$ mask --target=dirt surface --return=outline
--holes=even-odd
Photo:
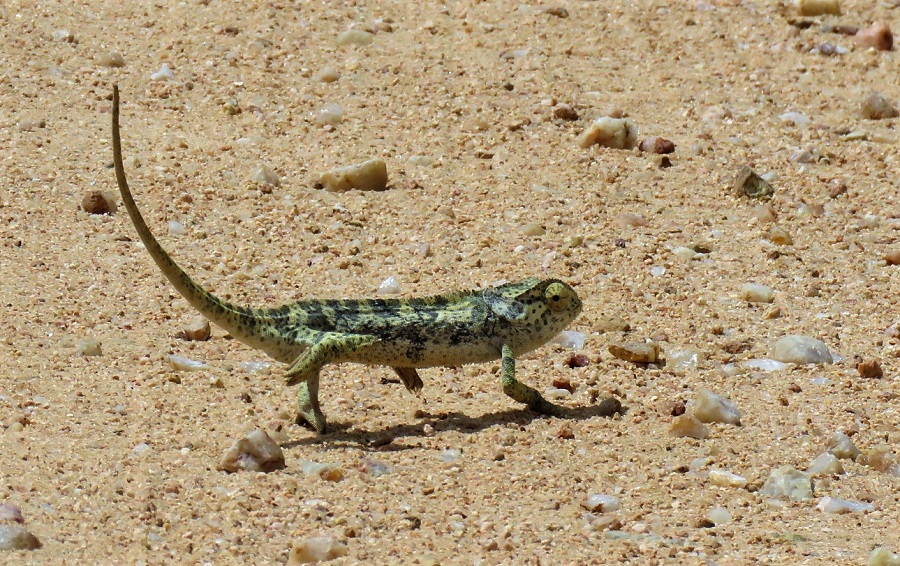
[[[900,106],[897,52],[857,48],[851,36],[822,29],[824,24],[900,24],[893,2],[842,1],[843,15],[800,19],[792,2],[658,2],[643,1],[479,2],[7,1],[0,7],[0,187],[0,290],[5,314],[0,343],[0,502],[17,507],[43,548],[0,557],[21,564],[281,564],[294,546],[321,535],[346,546],[347,556],[332,562],[383,564],[864,564],[876,545],[900,551],[900,479],[861,458],[842,461],[844,473],[813,478],[814,498],[787,502],[758,493],[772,470],[785,464],[803,470],[843,430],[864,453],[880,445],[898,455],[900,268],[883,259],[900,248],[897,120],[863,120],[858,103],[873,90]],[[541,390],[569,381],[568,418],[546,418],[523,409],[500,392],[498,364],[424,370],[422,397],[407,394],[390,370],[346,364],[324,369],[321,396],[334,431],[322,437],[294,424],[295,390],[282,385],[280,364],[252,373],[245,364],[266,358],[215,329],[209,342],[187,342],[178,335],[197,315],[159,274],[123,211],[90,215],[80,205],[90,191],[116,192],[109,145],[112,83],[121,87],[124,149],[132,188],[150,224],[176,259],[210,290],[240,303],[271,306],[311,297],[372,297],[388,276],[398,279],[403,296],[433,294],[533,276],[556,276],[574,285],[586,307],[571,329],[590,334],[579,352],[550,344],[518,360],[519,377]],[[661,136],[677,144],[666,168],[660,155],[577,144],[593,119],[610,114],[629,116],[643,137]],[[286,468],[270,473],[226,473],[216,468],[227,447],[254,428],[266,429],[284,448]],[[672,418],[704,388],[728,398],[742,411],[741,426],[710,423],[706,440],[670,436]],[[388,162],[389,191],[333,194],[311,188],[317,172],[375,157]],[[745,368],[744,361],[770,357],[773,342],[791,333],[823,340],[839,362],[767,371]],[[768,178],[776,192],[769,205],[792,243],[775,244],[759,204],[732,192],[733,175],[745,164]],[[700,354],[697,366],[633,364],[610,356],[609,345],[653,339],[671,359],[685,349]],[[834,514],[816,508],[824,495],[874,505],[869,512]],[[774,304],[741,301],[739,288],[749,281],[774,288]],[[724,469],[747,478],[746,488],[714,486],[708,472]],[[375,32],[369,45],[338,46],[338,36],[352,27]],[[620,510],[590,512],[582,502],[594,494],[617,496]],[[167,359],[172,353],[207,363],[201,372],[175,372]],[[325,104],[340,104],[343,121],[331,127],[316,122]],[[279,175],[280,186],[260,187],[250,179],[263,164]],[[856,357],[880,362],[883,378],[860,378]],[[338,466],[329,479],[304,473],[304,460]],[[601,417],[599,403],[610,396],[622,400],[624,415]],[[625,319],[629,331],[600,331],[612,315]],[[79,355],[86,339],[100,341],[102,356]],[[691,260],[672,253],[683,245],[704,252]],[[573,352],[587,356],[588,366],[568,368]],[[165,63],[173,77],[153,80]]]

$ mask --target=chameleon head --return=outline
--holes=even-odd
[[[567,327],[582,311],[582,303],[574,289],[564,282],[554,279],[543,279],[531,278],[517,282],[486,290],[484,296],[487,304],[500,321],[505,339],[513,346],[517,353],[533,349],[545,343]]]

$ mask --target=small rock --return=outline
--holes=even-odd
[[[327,65],[321,69],[314,75],[313,79],[319,82],[326,83],[332,83],[338,81],[340,78],[340,72],[332,66]]]
[[[116,211],[116,204],[114,198],[102,191],[95,190],[87,192],[82,199],[81,205],[82,209],[90,214],[109,214]]]
[[[579,116],[576,110],[570,104],[559,103],[553,109],[553,116],[558,119],[569,121],[577,120]]]
[[[565,378],[555,378],[552,382],[552,387],[559,389],[563,389],[573,393],[577,388],[569,379]]]
[[[111,52],[109,53],[102,53],[97,56],[96,60],[99,65],[107,67],[120,68],[125,66],[125,60],[122,54],[117,52]]]
[[[302,472],[309,476],[317,476],[324,480],[332,482],[337,482],[343,480],[345,476],[344,471],[341,467],[335,464],[327,463],[322,463],[306,460],[301,460],[299,465]]]
[[[888,265],[892,266],[896,265],[900,265],[900,250],[895,250],[890,252],[889,252],[884,255],[884,259]]]
[[[777,219],[777,214],[771,204],[760,204],[753,208],[753,215],[759,223],[763,224],[774,223]]]
[[[621,507],[621,502],[619,498],[613,495],[599,494],[588,494],[581,503],[582,507],[591,512],[600,513],[606,513],[618,511]]]
[[[878,120],[894,118],[898,116],[898,112],[888,100],[881,94],[877,92],[872,92],[861,102],[860,107],[861,116],[865,119]]]
[[[186,231],[183,223],[176,220],[168,220],[167,225],[168,233],[171,235],[175,235],[177,236],[184,235]]]
[[[20,525],[0,525],[0,550],[4,551],[27,550],[34,550],[42,547],[41,542],[30,532]]]
[[[879,378],[883,377],[883,371],[878,361],[874,359],[858,362],[856,368],[861,377],[866,378]]]
[[[772,226],[765,236],[766,239],[777,245],[793,245],[793,238],[785,229],[779,226]]]
[[[640,151],[658,154],[670,154],[674,152],[676,148],[674,142],[660,137],[653,136],[646,138],[640,142],[639,147]]]
[[[649,225],[649,222],[646,218],[639,214],[628,213],[624,213],[617,216],[615,220],[620,227],[627,228],[644,227]]]
[[[343,109],[341,105],[334,103],[327,103],[316,111],[312,113],[312,119],[316,125],[324,127],[326,126],[335,127],[341,124],[343,120]]]
[[[875,506],[871,503],[855,502],[824,496],[816,506],[821,511],[827,513],[850,513],[869,512],[875,510]]]
[[[882,444],[873,447],[865,453],[867,465],[872,468],[880,472],[889,474],[895,477],[900,477],[900,464],[896,455],[892,453],[890,446]]]
[[[575,435],[571,428],[571,426],[567,424],[563,424],[556,432],[556,438],[570,440],[575,438]]]
[[[727,399],[707,389],[699,391],[691,406],[693,416],[702,423],[725,423],[740,426],[741,413],[734,403]]]
[[[327,190],[333,192],[343,192],[355,189],[366,191],[381,191],[386,189],[388,178],[386,164],[382,159],[376,158],[357,164],[337,168],[322,174],[315,184],[315,188]]]
[[[309,564],[328,561],[349,555],[349,549],[347,545],[330,536],[319,536],[310,538],[292,547],[289,554],[287,564],[290,566],[296,566],[302,564]]]
[[[557,344],[565,348],[578,350],[583,348],[588,336],[584,333],[576,331],[563,331],[549,341],[552,343]]]
[[[253,170],[250,176],[250,180],[260,186],[261,190],[266,193],[272,193],[272,187],[276,187],[280,186],[280,177],[271,169],[267,165],[261,164]]]
[[[810,124],[811,121],[810,118],[803,114],[798,112],[787,112],[779,115],[779,119],[783,122],[797,126],[804,126]]]
[[[175,79],[175,75],[171,68],[167,64],[163,64],[160,69],[160,70],[151,74],[150,79],[154,81],[171,81]]]
[[[337,37],[337,44],[340,46],[363,46],[371,44],[374,40],[374,34],[360,29],[351,29],[343,32]]]
[[[593,145],[598,145],[614,149],[633,149],[637,141],[637,128],[631,120],[604,116],[593,121],[589,128],[583,132],[579,138],[578,143],[581,148],[587,148]]]
[[[566,8],[557,6],[555,7],[544,7],[541,11],[546,14],[555,16],[561,18],[568,18],[569,14]]]
[[[54,40],[59,41],[66,43],[71,43],[76,44],[79,42],[76,38],[69,30],[65,29],[58,29],[53,32],[53,36]]]
[[[390,276],[381,282],[378,288],[378,294],[398,294],[402,292],[402,288],[398,280],[394,276]]]
[[[659,345],[651,342],[652,343],[625,343],[609,346],[608,350],[616,358],[635,363],[655,363],[660,357],[661,349]]]
[[[184,340],[193,341],[205,341],[209,339],[211,335],[211,329],[209,321],[205,318],[201,316],[194,318],[190,323],[183,328],[180,334]]]
[[[788,335],[778,340],[773,346],[772,353],[773,358],[784,363],[805,364],[833,364],[833,359],[825,343],[820,340],[808,336]]]
[[[686,372],[695,370],[699,367],[702,356],[700,352],[692,349],[685,348],[683,349],[675,349],[671,350],[666,353],[666,368],[673,372]]]
[[[811,498],[812,496],[812,485],[810,476],[808,474],[801,472],[790,466],[781,466],[771,472],[765,483],[759,491],[760,495],[765,495],[776,498],[787,498],[794,501],[798,501]]]
[[[849,459],[854,460],[862,453],[845,433],[838,431],[833,434],[827,445],[829,452],[833,454],[840,459]]]
[[[526,236],[533,237],[537,237],[545,235],[546,229],[538,223],[530,223],[522,226],[518,228],[518,232]]]
[[[891,30],[887,23],[883,22],[877,22],[870,27],[865,29],[859,30],[854,37],[854,41],[856,45],[862,48],[873,48],[880,51],[891,51],[893,44],[893,38]]]
[[[708,512],[708,520],[717,526],[730,523],[734,520],[732,515],[725,507],[715,507]]]
[[[774,291],[768,286],[752,283],[746,283],[741,287],[740,294],[741,299],[748,302],[761,303],[770,303],[774,301]]]
[[[785,363],[779,361],[766,358],[756,358],[744,361],[741,365],[747,368],[762,371],[779,371],[789,368]]]
[[[630,324],[620,316],[616,315],[601,315],[598,319],[595,327],[595,331],[600,332],[626,332],[630,330]]]
[[[774,193],[773,187],[748,166],[743,166],[736,174],[732,186],[737,197],[745,196],[755,199],[766,199],[771,198]]]
[[[832,452],[824,452],[811,461],[807,468],[807,473],[813,476],[841,474],[845,472],[839,459]]]
[[[622,404],[616,397],[609,397],[602,400],[597,407],[597,415],[599,416],[610,417],[617,414],[622,414]]]
[[[568,389],[556,388],[550,387],[552,388],[547,388],[544,392],[544,396],[550,399],[558,400],[567,398],[571,397],[571,393]]]
[[[91,338],[87,338],[79,341],[76,345],[76,353],[80,356],[102,356],[102,346],[100,341]]]
[[[799,13],[802,16],[836,15],[841,16],[841,10],[839,0],[796,0]]]
[[[285,464],[284,454],[280,446],[264,431],[260,429],[256,429],[248,435],[234,443],[225,453],[219,465],[219,469],[229,472],[246,471],[269,472],[284,468]]]
[[[878,547],[872,551],[867,562],[867,566],[900,566],[900,555],[892,553],[888,548],[882,547]]]
[[[202,362],[176,355],[170,355],[169,358],[170,363],[173,369],[177,371],[196,371],[208,368],[208,365]]]
[[[692,415],[685,414],[674,418],[669,429],[669,435],[675,437],[687,437],[702,440],[709,436],[709,431],[707,427]]]
[[[22,524],[24,523],[24,519],[20,509],[16,506],[4,503],[0,503],[0,522],[5,522],[3,523],[12,522]]]
[[[711,484],[723,487],[744,488],[748,482],[745,477],[723,470],[710,470],[708,477]]]
[[[571,368],[585,367],[590,365],[590,360],[587,355],[581,354],[577,354],[573,353],[568,355],[564,363],[565,366]]]

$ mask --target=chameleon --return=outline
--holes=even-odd
[[[392,367],[407,390],[418,394],[424,385],[416,369],[443,366],[452,367],[501,359],[501,387],[505,395],[539,413],[554,416],[565,416],[561,407],[546,400],[538,391],[516,379],[515,357],[542,346],[569,325],[582,311],[582,302],[573,287],[554,278],[529,278],[491,288],[414,298],[342,299],[309,299],[271,308],[254,308],[233,304],[212,294],[194,280],[172,258],[149,229],[133,197],[126,178],[121,149],[118,85],[114,85],[112,104],[112,143],[116,181],[128,215],[147,251],[170,283],[198,312],[243,343],[288,366],[284,375],[287,385],[298,385],[298,424],[308,424],[320,434],[327,432],[327,422],[318,399],[320,372],[326,364],[349,362]]]

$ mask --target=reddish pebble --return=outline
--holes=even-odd
[[[669,154],[674,152],[676,147],[674,142],[663,138],[654,136],[643,139],[639,145],[640,151],[658,154]]]
[[[554,388],[567,390],[571,393],[575,392],[576,387],[569,379],[563,378],[558,378],[551,381]]]
[[[885,254],[884,258],[888,265],[900,265],[900,250],[895,250]]]
[[[584,367],[588,366],[590,362],[589,358],[583,354],[570,354],[567,358],[564,363],[568,368]]]
[[[860,362],[857,365],[857,370],[862,378],[879,378],[883,377],[883,371],[877,360],[872,359]]]
[[[890,27],[884,22],[878,22],[869,28],[858,31],[854,38],[855,43],[862,48],[874,48],[881,51],[891,51],[893,44],[893,37]]]
[[[568,424],[563,424],[558,430],[556,434],[557,438],[564,439],[574,439],[575,435],[571,428]]]

